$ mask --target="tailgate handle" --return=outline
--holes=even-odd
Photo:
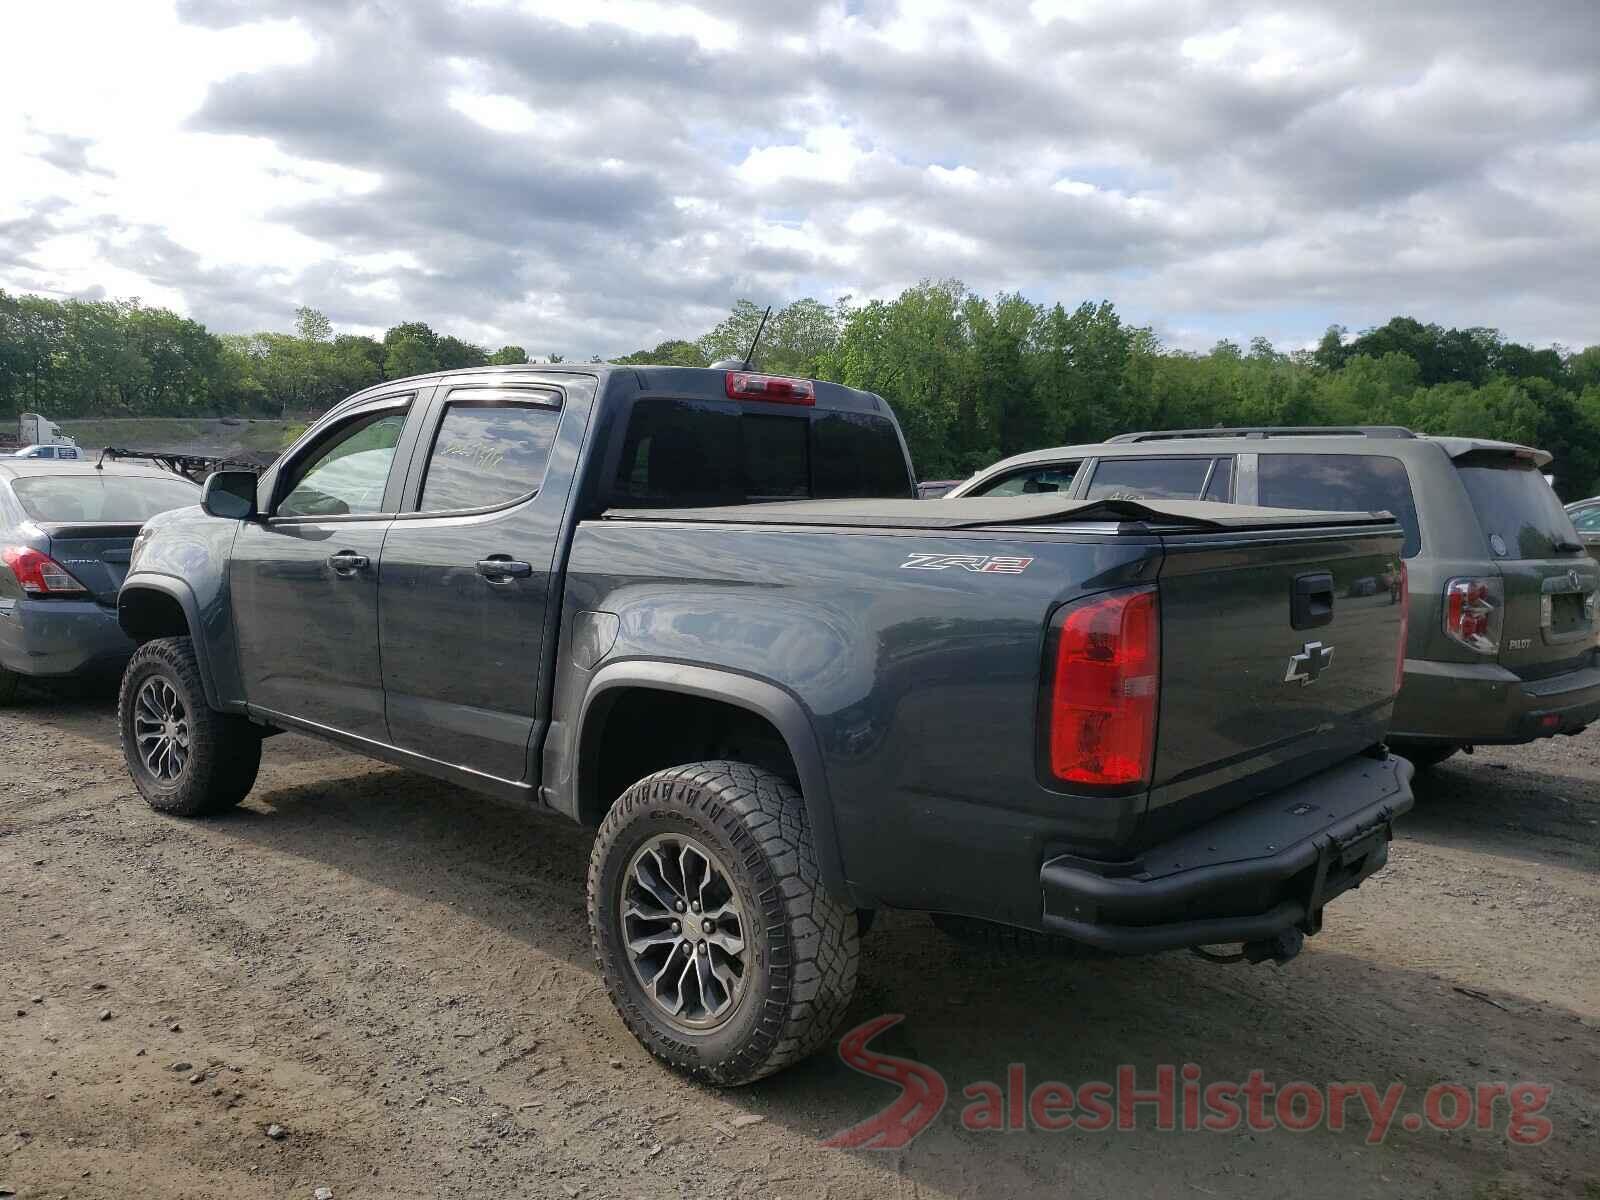
[[[1328,571],[1299,575],[1294,579],[1291,598],[1291,626],[1298,631],[1331,624],[1333,617],[1334,590],[1332,574]]]

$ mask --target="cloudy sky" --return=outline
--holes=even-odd
[[[1283,347],[1311,342],[1333,320],[1357,329],[1403,312],[1449,324],[1495,326],[1532,343],[1600,343],[1600,5],[1594,0],[1377,0],[1317,4],[1143,0],[744,2],[740,0],[178,0],[56,0],[9,5],[0,92],[0,287],[166,303],[224,332],[289,327],[298,303],[323,308],[340,330],[375,331],[403,318],[534,353],[613,354],[704,331],[737,299],[886,297],[923,277],[960,277],[977,291],[1018,290],[1037,300],[1108,298],[1177,347],[1265,333]]]

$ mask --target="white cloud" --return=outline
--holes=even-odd
[[[297,302],[319,304],[350,330],[418,318],[465,335],[576,355],[616,352],[709,327],[734,299],[891,295],[921,278],[958,275],[979,292],[1022,287],[1038,299],[1106,298],[1179,341],[1268,332],[1282,345],[1312,340],[1332,320],[1360,328],[1401,311],[1450,324],[1493,324],[1534,343],[1599,341],[1590,264],[1600,260],[1600,91],[1591,0],[1457,0],[1343,10],[1336,21],[1309,0],[1232,0],[1226,5],[1129,0],[1040,0],[1028,7],[943,0],[771,5],[753,0],[420,0],[377,8],[301,0],[126,0],[116,5],[23,4],[7,17],[12,54],[0,76],[0,287],[139,296],[184,309],[222,330],[286,325]]]

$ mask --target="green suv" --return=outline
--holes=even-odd
[[[1600,716],[1600,651],[1596,651],[1600,570],[1541,471],[1552,457],[1544,451],[1499,441],[1420,435],[1399,427],[1311,428],[1258,427],[1130,433],[1103,443],[1035,451],[998,462],[950,491],[949,497],[1058,493],[1071,498],[1182,498],[1316,510],[1389,510],[1404,526],[1410,612],[1403,681],[1395,706],[1390,743],[1423,767],[1477,744],[1509,744],[1580,731]]]

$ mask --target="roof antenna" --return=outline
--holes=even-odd
[[[742,370],[748,371],[751,369],[753,357],[760,340],[766,324],[772,312],[772,306],[768,305],[747,353],[744,357]]]

